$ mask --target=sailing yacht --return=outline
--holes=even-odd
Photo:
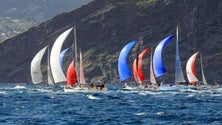
[[[179,49],[178,36],[178,27],[177,25],[176,34],[176,52],[175,57],[176,55],[175,60],[175,85],[180,85],[180,83],[182,83],[186,82],[184,77],[182,69],[181,64],[179,53]]]
[[[138,41],[139,40],[133,40],[131,41],[124,46],[121,51],[118,58],[118,71],[119,77],[121,82],[124,82],[124,89],[136,89],[133,87],[129,86],[127,80],[131,78],[132,76],[132,74],[127,61],[127,58],[130,51]]]
[[[154,76],[152,62],[152,53],[151,51],[150,62],[150,79],[147,81],[150,83],[143,83],[145,79],[144,76],[143,72],[142,71],[142,63],[143,57],[150,49],[151,48],[147,48],[143,50],[134,61],[133,64],[133,73],[135,81],[138,83],[140,88],[145,89],[158,89],[158,87]]]
[[[155,49],[153,57],[153,68],[156,79],[157,78],[161,76],[165,75],[166,71],[165,67],[163,63],[162,56],[162,52],[165,47],[171,40],[174,36],[175,35],[170,35],[172,36],[169,36],[164,39],[159,43]],[[163,84],[161,81],[159,89],[162,90],[175,90],[175,87],[170,84]]]
[[[200,56],[200,63],[201,71],[202,81],[198,79],[197,74],[195,70],[195,65],[196,59],[199,53],[200,52],[197,52],[193,54],[188,60],[186,66],[186,70],[187,76],[189,83],[189,85],[194,86],[196,86],[198,90],[199,89],[203,89],[216,88],[220,87],[218,85],[212,86],[208,85],[206,78],[204,74],[203,68],[202,55],[201,53]]]
[[[67,92],[103,92],[107,91],[107,89],[106,85],[102,83],[97,85],[91,84],[90,85],[85,82],[84,72],[83,69],[83,64],[82,53],[80,50],[79,57],[79,63],[78,61],[77,48],[76,31],[76,27],[74,27],[74,45],[73,43],[75,49],[74,50],[74,58],[70,64],[68,68],[66,76],[67,76],[67,84],[65,88],[64,86],[64,91]]]

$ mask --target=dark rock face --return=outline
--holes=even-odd
[[[222,1],[216,0],[179,0],[175,1],[171,0],[158,0],[154,1],[148,0],[123,0],[119,1],[113,0],[108,0],[104,1],[96,0],[91,3],[69,13],[64,13],[13,38],[7,40],[0,44],[0,82],[31,82],[30,69],[30,63],[35,54],[42,48],[47,45],[52,45],[57,37],[65,30],[75,25],[77,26],[77,35],[78,47],[83,51],[84,66],[85,76],[89,82],[98,79],[107,80],[111,82],[118,81],[117,61],[119,53],[125,44],[134,39],[142,38],[144,42],[140,48],[141,50],[147,47],[151,47],[153,52],[158,43],[167,36],[175,34],[177,23],[179,27],[179,36],[180,58],[182,62],[182,66],[185,75],[185,68],[186,62],[191,55],[197,51],[202,52],[205,75],[208,81],[221,81],[222,69],[222,33],[221,35],[222,27]],[[166,67],[167,73],[163,78],[158,78],[158,80],[164,79],[168,81],[174,81],[175,45],[175,37],[166,47],[163,52],[164,63]],[[148,66],[149,53],[144,58],[144,69],[145,77],[149,77]],[[70,47],[73,41],[73,31],[65,42],[62,48]],[[136,55],[136,46],[130,53],[128,60],[130,67]],[[197,58],[196,69],[199,77],[201,80],[200,64],[200,60]],[[68,67],[70,52],[64,62],[64,67]],[[46,74],[46,69],[43,65],[43,73]],[[43,64],[46,65],[46,59],[43,59]]]

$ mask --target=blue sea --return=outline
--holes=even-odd
[[[152,125],[166,124],[179,125],[192,125],[196,124],[201,125],[206,125],[210,124],[215,125],[222,125],[222,88],[207,90],[190,90],[164,91],[158,90],[154,91],[142,90],[125,90],[121,88],[121,85],[108,85],[108,91],[104,93],[66,93],[63,91],[63,87],[57,87],[37,86],[25,84],[0,84],[0,125],[47,125],[51,124],[62,125],[72,125],[76,124],[81,125]]]

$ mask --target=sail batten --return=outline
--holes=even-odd
[[[129,52],[135,44],[137,41],[138,40],[134,40],[132,41],[126,45],[124,47],[121,51],[118,59],[118,71],[120,79],[120,81],[123,81],[129,79],[132,75],[128,65],[127,60],[126,61]]]
[[[162,40],[157,46],[154,52],[153,61],[153,66],[155,77],[159,77],[165,74],[166,71],[162,60],[162,52],[163,48],[167,45],[174,36],[175,35],[172,35]]]

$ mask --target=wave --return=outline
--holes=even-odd
[[[94,100],[100,100],[101,98],[93,96],[94,95],[86,95],[89,99]]]
[[[26,86],[17,85],[12,89],[26,89]]]

